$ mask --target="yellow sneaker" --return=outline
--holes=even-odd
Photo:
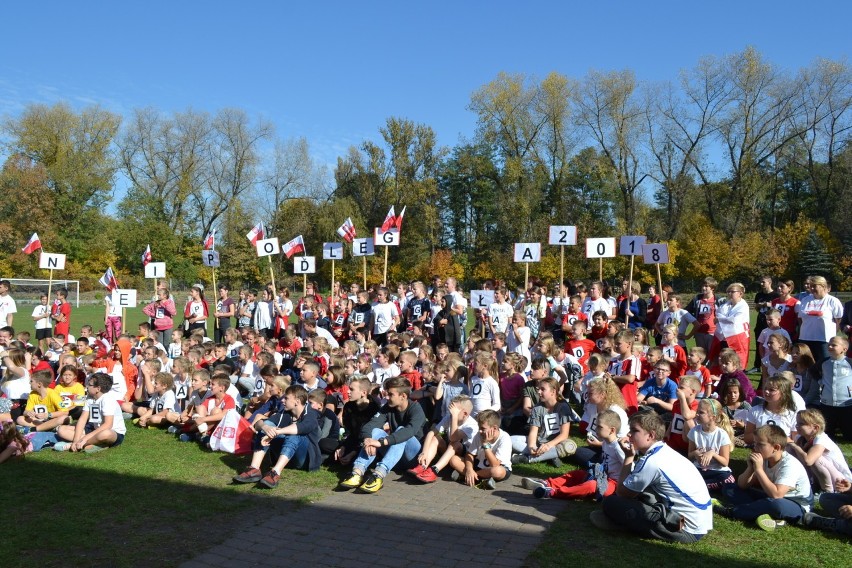
[[[360,487],[360,490],[367,493],[376,493],[382,488],[383,484],[383,477],[376,476],[373,472]]]
[[[353,472],[350,477],[340,482],[340,486],[345,488],[350,489],[358,487],[362,484],[363,480],[363,475]]]

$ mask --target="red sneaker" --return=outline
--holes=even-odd
[[[270,472],[259,482],[263,485],[269,488],[275,488],[278,484],[280,476],[275,470],[270,470]]]
[[[417,479],[424,483],[432,483],[436,481],[438,477],[435,471],[431,468],[425,468],[420,474],[416,475]]]
[[[427,468],[419,464],[414,467],[410,469],[407,470],[407,474],[408,473],[416,477],[417,477],[424,472]]]

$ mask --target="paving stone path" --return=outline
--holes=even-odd
[[[520,476],[513,476],[493,491],[482,490],[443,480],[429,485],[413,483],[406,478],[392,473],[386,480],[383,489],[375,495],[352,492],[335,492],[323,499],[286,513],[274,515],[239,529],[226,541],[183,564],[184,568],[300,565],[349,568],[374,567],[398,568],[414,562],[422,566],[480,568],[495,566],[522,566],[526,557],[540,542],[545,532],[567,502],[559,500],[537,500],[520,486]]]

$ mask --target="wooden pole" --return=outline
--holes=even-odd
[[[665,301],[665,298],[663,296],[662,284],[661,277],[660,265],[658,263],[656,266],[657,275],[658,291],[660,295],[661,299],[661,301]]]
[[[303,274],[303,295],[306,295],[307,279],[307,273]]]
[[[366,290],[367,288],[367,258],[368,257],[364,256],[362,257],[363,261],[363,289]]]
[[[219,329],[218,319],[215,315],[216,310],[216,306],[218,306],[218,298],[214,295],[218,294],[218,290],[216,284],[216,274],[215,267],[211,267],[212,273],[212,277],[214,300],[214,332]]]
[[[48,294],[49,302],[52,302],[52,288],[53,272],[53,268],[49,269],[49,283]]]
[[[271,255],[267,256],[269,263],[269,268],[272,285],[274,290],[278,289],[277,288],[275,282],[272,259]]]
[[[333,291],[335,283],[335,261],[332,257],[331,268],[331,284],[330,289]],[[330,305],[330,309],[334,308]],[[338,291],[338,296],[339,294],[339,289]]]
[[[634,270],[634,262],[635,256],[631,254],[630,259],[630,269],[629,273],[628,286],[632,287],[633,276]],[[630,316],[626,314],[625,319],[625,326],[629,326],[629,322]],[[630,290],[626,290],[622,292],[629,298],[632,292]],[[629,311],[630,302],[628,300],[627,304],[627,308],[625,312]]]
[[[561,303],[565,296],[564,283],[564,255],[565,247],[563,244],[560,248],[560,301]],[[560,310],[562,306],[560,302]]]
[[[603,281],[603,257],[599,258],[599,281]]]
[[[388,261],[389,247],[385,246],[384,268],[383,275],[383,286],[387,287],[387,271]]]
[[[121,333],[124,334],[126,329],[126,308],[122,307],[122,312]]]
[[[529,285],[529,263],[525,263],[525,279],[524,283],[525,299]]]

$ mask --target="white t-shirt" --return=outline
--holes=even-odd
[[[617,439],[612,442],[603,442],[602,447],[602,464],[606,472],[608,478],[619,481],[625,457],[624,452]]]
[[[470,396],[473,403],[473,407],[472,416],[476,416],[481,410],[490,409],[500,412],[500,394],[499,385],[493,377],[482,378],[475,375],[471,377],[471,391]]]
[[[587,436],[593,439],[597,439],[595,434],[598,412],[597,406],[588,402],[585,406],[584,413],[581,421],[588,424],[587,431]],[[624,409],[617,405],[613,405],[608,408],[620,416],[621,424],[617,432],[617,438],[622,438],[627,436],[629,428],[627,415]]]
[[[824,446],[824,451],[823,456],[830,460],[838,471],[843,475],[846,480],[852,482],[852,473],[848,464],[842,451],[832,439],[826,433],[822,432],[815,437],[813,444]]]
[[[591,322],[593,314],[597,311],[604,311],[608,317],[612,314],[612,307],[607,299],[600,297],[594,301],[588,295],[582,304],[581,311],[586,314],[590,322]]]
[[[718,453],[723,446],[731,446],[731,440],[727,433],[721,428],[717,427],[711,432],[704,431],[703,427],[699,425],[692,428],[688,434],[689,441],[693,442],[698,449],[706,449]],[[700,469],[704,469],[720,471],[731,471],[728,466],[723,466],[714,459],[713,459],[705,469],[698,460],[694,460],[694,464]]]
[[[17,313],[16,301],[8,294],[5,295],[0,297],[0,326],[5,326],[7,321],[7,316],[11,314]]]
[[[236,341],[232,344],[227,344],[226,349],[227,347],[227,354],[228,358],[234,359],[238,359],[239,353],[240,348],[244,345],[241,341]]]
[[[113,421],[111,430],[119,434],[126,434],[126,427],[118,400],[113,392],[111,391],[103,394],[100,398],[96,400],[92,398],[87,399],[85,410],[89,412],[88,422],[96,428],[102,424],[106,416],[113,416]]]
[[[175,407],[175,394],[173,390],[168,390],[162,395],[155,394],[149,401],[150,406],[148,407],[156,414],[161,412],[165,409],[169,411],[173,411]]]
[[[775,334],[778,334],[786,338],[792,345],[792,341],[790,337],[788,332],[782,328],[776,329],[765,328],[761,332],[756,342],[763,345],[764,349],[768,350],[768,343],[771,336]]]
[[[720,340],[724,340],[730,337],[734,337],[749,332],[750,320],[749,308],[746,301],[740,300],[735,304],[728,302],[718,306],[716,311],[717,325],[714,336]]]
[[[36,330],[47,329],[51,329],[51,320],[48,316],[47,318],[40,317],[50,313],[50,306],[43,305],[39,304],[34,309],[32,313],[32,317],[35,318],[39,317],[40,319],[34,320],[35,328]]]
[[[468,416],[464,422],[457,427],[464,435],[462,442],[467,448],[471,448],[472,441],[474,437],[478,432],[479,427],[477,422],[472,416]],[[450,414],[446,413],[436,427],[441,434],[448,434],[450,430],[451,418],[452,418]]]
[[[398,311],[396,305],[392,302],[377,303],[372,307],[373,323],[373,333],[379,335],[384,334],[391,330],[394,318],[398,316]]]
[[[513,326],[506,331],[506,346],[507,352],[515,352],[525,357],[527,362],[524,372],[529,372],[531,363],[530,343],[531,337],[531,331],[529,327],[516,328]],[[520,336],[520,340],[516,338],[515,333],[515,329]]]
[[[805,511],[809,511],[813,497],[809,478],[804,465],[796,458],[785,451],[777,464],[770,468],[768,459],[763,461],[764,470],[771,481],[776,485],[783,485],[791,488],[784,497],[793,500],[803,507]]]
[[[688,325],[697,321],[694,316],[684,309],[679,309],[673,312],[668,310],[666,310],[660,313],[657,320],[657,324],[661,328],[667,325],[677,325],[678,335],[685,335]],[[678,338],[678,343],[683,347],[685,347],[685,341]]]
[[[781,414],[777,414],[766,409],[761,404],[753,407],[748,411],[746,422],[754,424],[758,428],[767,424],[773,424],[779,426],[785,433],[788,437],[796,428],[795,411],[786,411]]]
[[[774,366],[771,361],[771,357],[768,355],[761,360],[761,364],[766,368],[768,377],[771,377],[778,373],[783,371],[792,370],[792,356],[788,354],[785,357],[782,363],[777,367]]]
[[[506,432],[501,429],[498,438],[492,445],[491,449],[502,466],[511,472],[512,467],[511,462],[512,449],[511,436]],[[486,452],[481,452],[482,441],[478,429],[477,429],[470,446],[468,450],[470,454],[477,457],[477,467],[480,468],[490,467],[495,464],[490,464],[484,456]]]
[[[826,295],[821,299],[817,300],[813,295],[807,295],[795,309],[801,321],[799,340],[806,341],[819,341],[826,342],[837,335],[837,326],[834,320],[842,318],[843,314],[843,305],[838,299],[830,295]]]
[[[12,400],[26,399],[31,391],[30,386],[30,377],[27,375],[20,378],[6,381],[2,384],[2,393],[6,395],[6,397]]]
[[[395,364],[390,364],[387,368],[383,368],[375,364],[373,365],[373,376],[371,380],[374,383],[382,385],[388,378],[396,377],[400,375],[399,367]]]
[[[691,462],[663,442],[656,442],[647,453],[639,458],[632,471],[622,483],[630,491],[639,492],[649,491],[669,503],[673,511],[684,518],[684,531],[693,534],[705,534],[713,528],[712,505],[705,481]]]
[[[488,308],[488,316],[495,332],[501,332],[505,333],[514,313],[514,309],[508,302],[498,303],[494,302]]]

